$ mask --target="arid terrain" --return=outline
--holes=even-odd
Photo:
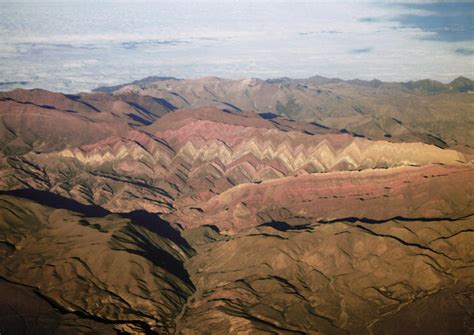
[[[447,85],[430,80],[401,83],[333,79],[316,76],[307,79],[233,80],[210,77],[189,80],[153,77],[114,87],[100,87],[93,92],[70,95],[38,89],[0,92],[0,334],[20,334],[472,334],[474,330],[474,92],[474,81],[460,76]]]

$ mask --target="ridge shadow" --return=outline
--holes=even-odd
[[[103,217],[113,213],[97,205],[85,205],[78,202],[47,191],[43,191],[32,189],[19,189],[21,190],[4,191],[0,191],[0,195],[9,195],[31,200],[43,205],[53,208],[60,209],[65,209],[76,212],[88,217]],[[160,218],[157,214],[149,213],[144,210],[138,210],[128,213],[115,213],[124,218],[130,219],[133,225],[144,227],[148,230],[161,237],[167,238],[179,246],[191,256],[195,251],[174,227],[168,222]],[[167,252],[157,248],[145,238],[141,238],[135,242],[144,251],[129,249],[125,249],[127,252],[136,254],[145,258],[179,278],[192,287],[194,287],[189,275],[184,266],[183,262]]]
[[[258,227],[270,227],[277,230],[285,232],[287,231],[291,231],[306,230],[311,229],[310,225],[308,224],[295,225],[291,225],[286,222],[280,221],[271,221],[258,225]]]
[[[0,195],[10,195],[35,201],[40,204],[59,209],[65,209],[80,213],[86,216],[95,217],[103,217],[112,213],[107,210],[97,205],[86,205],[65,197],[55,194],[51,192],[32,189],[17,189],[19,190],[0,191]]]

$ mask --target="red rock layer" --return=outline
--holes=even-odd
[[[308,222],[313,221],[323,222],[354,218],[370,221],[384,221],[397,217],[408,219],[427,219],[456,218],[474,214],[474,169],[473,165],[457,166],[432,165],[421,167],[405,167],[357,172],[338,172],[281,178],[276,180],[265,181],[259,184],[242,184],[214,197],[208,201],[176,212],[169,216],[188,227],[194,227],[205,224],[214,225],[228,232],[241,231],[265,222],[298,219]]]

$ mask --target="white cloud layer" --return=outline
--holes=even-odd
[[[308,77],[316,74],[347,79],[353,78],[398,81],[427,78],[448,81],[459,75],[474,77],[474,55],[456,50],[472,50],[472,41],[442,41],[436,39],[436,33],[421,25],[403,25],[397,18],[407,15],[431,18],[435,13],[429,9],[374,3],[259,3],[228,2],[224,3],[173,3],[151,2],[141,3],[67,2],[63,3],[0,4],[0,82],[14,82],[1,85],[0,90],[16,87],[37,87],[68,92],[89,90],[101,85],[121,83],[152,75],[172,76],[186,78],[214,75],[231,78],[254,77],[266,78],[283,76],[296,77]]]

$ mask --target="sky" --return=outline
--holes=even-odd
[[[153,75],[186,78],[213,76],[228,78],[274,78],[281,77],[304,78],[316,75],[346,79],[379,79],[385,81],[408,81],[428,78],[448,82],[461,75],[474,79],[474,2],[455,3],[397,2],[342,2],[338,1],[297,3],[293,2],[234,1],[216,2],[104,1],[19,2],[0,0],[0,90],[36,87],[69,93],[91,90],[99,86],[120,84]]]

